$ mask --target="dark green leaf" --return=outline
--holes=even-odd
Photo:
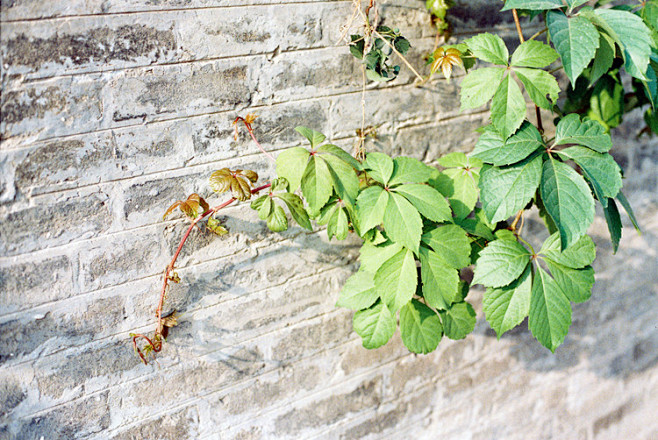
[[[613,253],[617,252],[622,233],[622,225],[620,215],[614,199],[610,198],[612,199],[608,199],[607,204],[603,209],[607,224],[608,230],[610,234],[611,241],[613,248]]]
[[[458,300],[457,298],[459,283],[459,276],[457,270],[450,267],[446,261],[441,258],[438,254],[424,247],[420,247],[420,252],[422,288],[423,295],[428,304],[433,307],[439,309],[447,309],[454,302]]]
[[[532,287],[528,326],[533,335],[544,346],[554,352],[557,347],[563,343],[571,323],[571,307],[569,301],[557,284],[544,270],[539,267],[535,271]]]
[[[483,308],[487,321],[497,334],[498,340],[506,332],[517,326],[528,316],[530,305],[532,279],[531,274],[531,266],[528,265],[523,273],[521,277],[508,286],[500,288],[489,288],[485,291],[483,299]]]
[[[426,218],[436,222],[445,222],[452,220],[452,213],[449,205],[443,195],[433,188],[427,185],[421,184],[407,184],[395,187],[392,191],[402,195]]]
[[[601,203],[605,206],[607,202],[606,198],[612,198],[617,195],[622,186],[622,181],[621,170],[610,154],[607,153],[603,154],[595,152],[588,148],[576,146],[565,149],[558,152],[561,157],[573,160],[583,171],[588,179],[595,189]]]
[[[530,252],[517,242],[509,240],[496,240],[489,243],[485,249],[481,251],[474,273],[472,284],[482,284],[487,287],[500,287],[509,285],[518,278],[524,271],[530,260]]]
[[[593,84],[604,74],[608,72],[612,66],[615,56],[615,43],[606,33],[600,33],[600,44],[595,55],[590,76],[590,83]]]
[[[570,80],[572,85],[575,85],[576,80],[587,66],[594,56],[599,45],[599,33],[592,23],[587,19],[581,16],[567,17],[563,12],[557,11],[549,11],[546,16],[547,25],[549,30],[550,38],[561,57],[565,71]]]
[[[294,220],[302,227],[309,230],[313,229],[311,224],[309,218],[308,214],[304,208],[303,202],[300,197],[295,194],[290,193],[282,193],[276,194],[276,198],[277,197],[283,200],[286,204]]]
[[[555,9],[562,8],[564,5],[561,0],[506,0],[506,1],[502,10],[503,11],[514,9],[536,10],[541,11],[549,9]]]
[[[628,215],[637,232],[640,234],[641,230],[638,222],[635,216],[632,208],[630,204],[623,193],[620,191],[616,197],[621,204]]]
[[[575,269],[561,265],[550,260],[546,260],[547,265],[556,283],[565,296],[571,301],[578,303],[586,301],[591,297],[591,290],[594,283],[594,271],[591,266],[587,266],[581,269]]]
[[[518,85],[512,76],[508,75],[500,84],[493,97],[491,109],[491,118],[494,126],[504,139],[506,139],[516,132],[523,122],[526,114],[526,104],[521,91]]]
[[[422,231],[422,220],[416,208],[408,201],[403,197],[394,193],[390,193],[386,209],[383,220],[385,230],[390,239],[399,243],[417,253]]]
[[[579,240],[565,250],[561,251],[560,246],[559,233],[554,233],[543,243],[539,255],[567,267],[578,269],[583,268],[591,264],[594,260],[596,256],[595,246],[591,238],[587,235],[582,236]]]
[[[279,205],[273,204],[274,206],[273,212],[271,214],[267,219],[267,225],[270,230],[274,232],[282,232],[288,228],[288,221],[284,211]]]
[[[534,103],[538,106],[547,110],[551,110],[556,102],[561,89],[553,75],[543,70],[523,68],[516,68],[516,74],[524,85],[526,91]]]
[[[483,132],[475,146],[473,153],[473,157],[477,157],[485,162],[498,166],[513,164],[526,158],[544,145],[541,135],[535,126],[526,121],[524,121],[520,129],[505,142],[501,136],[491,125]]]
[[[595,121],[587,120],[581,123],[580,116],[574,113],[572,113],[561,119],[557,126],[556,131],[555,145],[576,144],[588,147],[598,152],[603,153],[609,151],[612,146],[610,135],[605,133],[605,129],[599,122]]]

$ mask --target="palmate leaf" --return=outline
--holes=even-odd
[[[508,75],[501,83],[493,96],[491,110],[491,119],[494,126],[504,139],[506,139],[516,132],[523,122],[526,114],[526,104],[521,91],[518,85],[512,76]]]
[[[641,229],[630,204],[623,193],[620,191],[616,197],[621,204],[628,215],[638,234],[641,234]]]
[[[505,68],[489,67],[473,70],[466,75],[461,84],[461,111],[480,107],[487,103],[493,96],[502,80],[506,70]]]
[[[407,183],[423,183],[427,182],[435,171],[435,169],[414,158],[406,157],[398,157],[394,159],[394,169],[389,182],[388,185],[391,186]]]
[[[330,240],[334,236],[339,240],[344,240],[347,236],[349,232],[349,221],[348,214],[346,209],[342,207],[337,207],[333,214],[329,219],[327,223],[327,234]]]
[[[500,221],[505,220],[527,205],[533,197],[540,182],[542,171],[542,158],[540,154],[519,163],[503,167],[494,167],[487,165],[483,167],[479,183],[482,207],[489,221],[494,224]]]
[[[604,153],[608,151],[612,148],[612,141],[609,134],[605,134],[605,129],[598,121],[587,120],[582,123],[579,114],[571,113],[560,120],[556,128],[555,145],[577,144],[588,147],[600,153]]]
[[[416,289],[418,280],[415,260],[413,254],[409,249],[404,248],[384,262],[375,274],[374,279],[376,290],[378,294],[391,312],[395,312],[412,299]]]
[[[399,252],[403,247],[398,243],[389,241],[379,245],[375,245],[365,242],[360,250],[360,255],[359,259],[361,263],[360,270],[367,271],[367,272],[376,273],[383,263]]]
[[[279,205],[274,204],[273,210],[267,219],[267,225],[270,230],[274,232],[280,232],[285,231],[288,227],[288,221],[284,211]]]
[[[590,74],[590,84],[595,84],[596,82],[601,76],[609,71],[613,64],[615,56],[615,44],[611,37],[604,33],[600,33],[600,40],[599,47],[596,52],[592,66],[592,70]]]
[[[509,285],[518,278],[524,271],[530,261],[530,252],[517,242],[510,240],[499,239],[489,243],[485,249],[481,251],[474,273],[472,284],[481,284],[487,287],[500,287]]]
[[[422,220],[416,208],[402,196],[391,192],[388,201],[383,220],[385,230],[390,239],[399,243],[418,254],[418,250],[422,229]]]
[[[302,192],[311,210],[315,212],[319,211],[329,199],[333,190],[333,181],[332,176],[326,161],[317,155],[312,156],[303,174],[301,181]]]
[[[464,338],[473,331],[476,323],[476,314],[471,304],[464,302],[460,302],[452,305],[448,310],[439,312],[443,322],[443,328],[445,336],[456,341]]]
[[[558,56],[556,51],[546,44],[535,40],[528,40],[521,44],[512,55],[511,61],[511,65],[515,67],[521,67],[536,68],[540,69],[545,67],[557,60]]]
[[[591,238],[587,235],[582,236],[578,241],[566,249],[561,250],[559,233],[554,233],[544,242],[539,252],[540,257],[554,261],[564,266],[576,269],[580,269],[592,264],[596,256],[595,246]]]
[[[581,16],[567,17],[562,11],[549,11],[546,16],[546,20],[551,40],[561,57],[565,71],[570,80],[572,85],[575,85],[576,80],[587,66],[593,58],[599,45],[599,33],[592,23],[587,19]]]
[[[368,175],[375,180],[385,185],[387,185],[390,179],[394,169],[394,163],[392,158],[385,154],[376,152],[372,152],[367,154],[366,158],[362,166],[367,169]]]
[[[290,185],[290,191],[295,191],[300,185],[301,180],[309,160],[310,154],[306,149],[299,147],[294,147],[286,150],[279,154],[276,160],[276,171],[278,176],[287,179]]]
[[[503,39],[497,35],[495,35],[488,33],[482,33],[464,41],[473,55],[477,58],[494,64],[503,65],[507,65],[508,63],[509,53]]]
[[[343,160],[332,154],[324,154],[319,157],[325,160],[329,168],[333,186],[339,198],[348,204],[353,206],[359,191],[359,181],[353,167]]]
[[[456,218],[462,219],[472,212],[478,199],[478,184],[480,176],[479,172],[482,165],[482,160],[472,157],[468,157],[463,153],[455,152],[442,157],[438,161],[440,165],[447,168],[441,173],[437,174],[430,184],[445,196],[447,197]]]
[[[613,249],[613,253],[617,252],[622,234],[622,225],[619,211],[615,202],[614,199],[608,199],[606,205],[604,205],[603,209]]]
[[[416,300],[412,300],[400,309],[400,330],[403,343],[412,353],[426,354],[435,350],[443,334],[443,328],[438,315],[427,306]]]
[[[488,288],[485,292],[483,298],[483,308],[487,322],[496,333],[498,340],[506,332],[517,326],[528,316],[530,305],[532,279],[531,272],[531,267],[528,265],[523,273],[519,278],[509,285],[501,288]]]
[[[572,10],[579,6],[584,4],[588,2],[590,0],[566,0],[567,4],[568,5],[570,10]]]
[[[465,230],[458,226],[454,225],[445,225],[428,230],[421,238],[422,242],[430,247],[440,258],[446,262],[448,266],[456,269],[460,269],[466,267],[471,264],[470,257],[471,250],[470,241]]]
[[[343,307],[354,310],[360,310],[368,308],[374,304],[379,297],[376,291],[374,281],[374,274],[360,270],[347,279],[342,289],[338,300],[336,304],[337,307]]]
[[[501,10],[504,11],[513,9],[537,10],[541,11],[549,9],[555,9],[562,8],[564,5],[561,0],[507,0]]]
[[[588,148],[576,146],[565,149],[558,152],[561,157],[572,160],[581,168],[585,175],[592,185],[599,199],[603,206],[607,206],[607,198],[615,197],[618,193],[622,186],[622,181],[621,170],[611,155],[607,153],[603,154],[595,152]]]
[[[452,220],[452,214],[448,203],[441,193],[428,185],[420,184],[407,184],[394,187],[392,191],[403,196],[425,217],[430,220],[437,222],[445,222]]]
[[[565,249],[575,242],[584,234],[594,218],[594,200],[591,192],[582,176],[569,166],[550,157],[544,162],[540,187],[541,196],[546,210],[553,220],[560,233],[561,247]]]
[[[424,247],[420,247],[420,252],[422,288],[423,295],[428,304],[437,309],[446,310],[453,302],[458,301],[459,274],[456,269],[451,267],[436,253]]]
[[[346,163],[353,168],[357,170],[361,170],[363,165],[348,153],[343,150],[339,147],[335,145],[329,144],[325,144],[317,149],[317,153],[322,154],[327,153],[341,160]],[[325,160],[327,157],[325,154]]]
[[[591,292],[594,281],[594,271],[591,266],[587,266],[581,269],[575,269],[564,266],[549,259],[545,259],[547,265],[555,281],[564,294],[570,301],[578,303],[586,301],[591,297]]]
[[[362,234],[377,226],[382,224],[385,212],[389,199],[389,192],[378,186],[373,186],[361,191],[357,199],[356,205],[357,213],[359,220],[359,226]]]
[[[473,152],[473,156],[487,163],[498,166],[513,164],[524,159],[544,145],[541,135],[535,126],[526,121],[524,121],[520,129],[513,135],[505,141],[499,133],[491,126],[486,127],[477,142]]]
[[[327,138],[323,134],[309,128],[301,126],[299,126],[294,129],[307,139],[311,145],[311,148],[315,148],[315,147],[323,142]]]
[[[532,287],[528,326],[533,335],[541,344],[553,352],[564,341],[570,325],[572,311],[569,301],[555,281],[539,266],[534,273]]]
[[[359,311],[354,314],[353,321],[353,327],[355,332],[362,337],[363,346],[368,349],[374,349],[386,344],[395,332],[396,326],[396,320],[394,316],[383,303],[379,302],[368,309]]]
[[[279,198],[284,201],[288,208],[294,220],[302,227],[308,230],[313,230],[312,226],[310,222],[308,214],[304,208],[303,202],[300,197],[295,194],[285,192],[275,194],[275,197]]]
[[[624,89],[619,76],[614,75],[604,75],[596,84],[592,90],[587,113],[587,117],[602,124],[607,129],[613,128],[619,125],[622,121],[624,110]]]
[[[516,68],[515,71],[533,102],[538,106],[545,109],[551,110],[558,99],[560,88],[554,76],[544,70],[523,68]]]

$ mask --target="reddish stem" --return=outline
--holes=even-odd
[[[244,117],[238,116],[234,121],[234,125],[238,122],[242,122],[247,129],[252,139],[264,155],[268,157],[272,162],[277,163],[274,157],[264,149],[260,143],[256,138],[253,131],[250,121],[249,123]],[[237,125],[236,126],[236,140],[237,138]]]

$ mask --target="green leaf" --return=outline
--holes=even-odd
[[[416,290],[418,279],[415,259],[412,252],[408,249],[404,248],[383,263],[374,276],[374,281],[377,292],[389,309],[394,312],[410,301]]]
[[[457,270],[449,266],[447,262],[436,253],[424,247],[420,247],[420,252],[422,288],[423,295],[428,304],[433,307],[439,309],[447,309],[453,302],[457,301],[457,297],[459,284],[459,276]]]
[[[649,59],[653,45],[650,29],[645,25],[641,18],[627,11],[608,9],[596,9],[589,17],[615,40],[621,47],[625,62],[625,69],[632,76],[641,80],[646,80],[644,73],[648,67]],[[596,16],[600,20],[595,20],[592,16]]]
[[[591,290],[594,283],[594,271],[592,267],[588,266],[582,269],[575,269],[561,265],[550,260],[546,260],[547,265],[556,283],[566,298],[573,302],[580,303],[588,300],[591,296]]]
[[[542,136],[534,125],[526,121],[524,121],[520,129],[513,135],[505,141],[502,137],[494,128],[490,126],[483,132],[475,146],[473,153],[473,157],[477,157],[485,162],[498,166],[513,164],[526,158],[533,153],[544,146]]]
[[[604,75],[596,84],[591,93],[587,116],[593,120],[600,122],[607,129],[613,128],[619,125],[622,121],[624,110],[624,89],[619,76],[614,77],[609,75]]]
[[[406,183],[424,183],[428,181],[434,172],[435,169],[414,158],[406,157],[398,157],[394,159],[394,170],[388,185],[391,186]]]
[[[395,332],[396,328],[396,319],[383,303],[379,302],[374,306],[367,309],[355,313],[353,319],[353,327],[355,332],[362,337],[363,346],[368,349],[372,349],[380,347],[388,342]]]
[[[601,76],[609,71],[613,64],[615,56],[615,44],[611,37],[604,33],[600,33],[600,43],[595,55],[590,76],[590,84],[594,84]]]
[[[588,147],[598,152],[603,153],[609,151],[612,146],[612,141],[609,134],[605,134],[605,129],[598,121],[587,120],[581,123],[580,115],[573,113],[566,116],[560,120],[557,126],[556,131],[555,145],[576,144]]]
[[[496,240],[489,243],[484,250],[481,251],[474,273],[472,284],[482,284],[487,287],[500,287],[509,285],[522,274],[530,261],[530,252],[517,242],[509,240]]]
[[[317,149],[317,152],[323,154],[328,153],[336,157],[349,165],[353,168],[360,171],[362,168],[362,164],[349,154],[337,146],[332,144],[325,144]]]
[[[471,304],[465,302],[461,302],[452,305],[447,311],[442,311],[440,312],[443,323],[443,327],[446,337],[455,340],[463,339],[464,338],[473,331],[476,323],[476,314]]]
[[[557,60],[558,56],[557,52],[548,45],[536,40],[528,40],[521,44],[512,55],[511,61],[511,65],[517,67],[544,68]]]
[[[566,0],[567,4],[568,5],[570,10],[572,10],[579,6],[588,2],[590,0]]]
[[[505,11],[515,9],[536,10],[541,11],[549,9],[553,9],[562,8],[564,5],[561,0],[506,0],[504,6],[500,11]]]
[[[491,109],[491,119],[494,126],[504,139],[506,139],[516,132],[523,122],[526,114],[526,104],[521,91],[518,85],[512,76],[508,75],[506,79],[502,81],[493,97]]]
[[[516,68],[516,74],[524,85],[526,91],[534,103],[538,106],[545,109],[551,110],[556,102],[559,94],[561,90],[554,76],[543,70],[523,68]]]
[[[274,204],[274,209],[270,216],[267,219],[267,225],[270,230],[274,232],[280,232],[285,231],[288,227],[288,221],[284,211],[280,206]]]
[[[267,219],[272,213],[274,209],[274,203],[269,195],[265,195],[260,198],[263,201],[260,203],[257,202],[253,205],[259,205],[258,210],[258,215],[261,220]]]
[[[586,232],[594,217],[594,200],[590,190],[583,178],[569,166],[552,158],[544,162],[540,188],[540,193],[546,209],[558,228],[560,233],[562,250],[576,242]]]
[[[400,309],[400,327],[401,337],[404,344],[411,352],[426,354],[435,350],[443,334],[443,328],[440,320],[437,314],[428,307],[416,300],[413,300]]]
[[[560,251],[560,239],[558,233],[554,233],[544,242],[539,252],[539,255],[567,267],[578,269],[591,265],[596,256],[595,246],[591,238],[587,235],[582,236],[579,240],[565,250]]]
[[[587,19],[581,16],[567,17],[563,12],[557,11],[549,11],[546,16],[546,20],[551,40],[561,57],[565,71],[570,80],[572,85],[575,85],[575,81],[593,58],[599,45],[599,33],[592,23]]]
[[[309,230],[313,230],[312,226],[310,222],[308,214],[304,208],[304,204],[300,197],[295,194],[285,192],[276,194],[274,195],[279,198],[285,202],[294,220],[302,227]]]
[[[542,268],[538,267],[535,272],[532,287],[528,326],[533,335],[544,346],[554,352],[557,347],[563,343],[571,323],[571,307],[569,301],[557,284]]]
[[[301,126],[299,126],[294,129],[307,139],[311,143],[311,148],[315,148],[315,146],[323,142],[326,138],[326,136],[314,130]]]
[[[464,230],[458,226],[454,225],[444,225],[430,230],[421,237],[422,241],[434,250],[439,257],[447,263],[447,265],[455,269],[460,269],[471,265],[470,256],[471,249],[470,246],[470,241]]]
[[[342,289],[338,300],[336,304],[337,307],[342,307],[354,310],[360,310],[368,308],[374,304],[379,297],[376,291],[374,281],[374,274],[360,270],[347,279]]]
[[[509,53],[503,39],[496,35],[488,33],[481,33],[464,41],[474,56],[484,61],[500,65],[507,65],[508,63]]]
[[[588,148],[577,146],[565,149],[558,152],[561,157],[573,160],[583,171],[585,175],[595,189],[595,192],[599,195],[599,199],[604,206],[607,204],[606,198],[612,198],[617,195],[622,186],[622,181],[621,170],[611,155],[607,153],[603,154],[595,152]]]
[[[607,204],[603,209],[605,217],[613,248],[613,253],[617,252],[622,234],[622,225],[619,211],[613,199],[608,199]]]
[[[383,220],[385,230],[390,239],[399,243],[417,253],[422,231],[422,221],[418,212],[414,206],[402,196],[394,193],[390,193],[386,209]]]
[[[363,164],[363,167],[369,170],[368,175],[375,180],[387,186],[393,172],[394,166],[393,160],[386,154],[376,152],[372,152],[367,154],[366,158]]]
[[[353,206],[359,192],[359,180],[352,166],[338,157],[328,154],[326,154],[321,157],[327,162],[329,168],[331,177],[333,182],[333,186],[339,198],[349,204]]]
[[[482,207],[491,223],[495,223],[507,219],[526,206],[533,197],[540,182],[542,171],[542,157],[538,155],[533,158],[529,158],[517,164],[504,167],[495,167],[487,166],[483,167],[479,184],[481,190],[480,195]]]
[[[327,224],[327,233],[329,240],[334,236],[339,240],[344,240],[347,236],[349,232],[348,221],[348,217],[345,208],[338,208],[330,218]]]
[[[388,242],[380,245],[375,245],[368,243],[364,243],[360,250],[360,255],[359,259],[361,263],[360,270],[375,273],[382,265],[382,264],[400,251],[403,247],[398,243]]]
[[[641,230],[638,222],[635,216],[632,208],[630,204],[624,194],[620,191],[616,197],[621,204],[624,208],[636,230],[641,235]]]
[[[466,75],[461,84],[461,111],[480,107],[487,103],[493,96],[502,80],[506,70],[505,68],[487,67],[473,70]]]
[[[437,222],[446,222],[452,220],[452,213],[448,203],[441,193],[428,185],[420,184],[407,184],[395,187],[392,191],[402,195],[425,217],[430,220]]]
[[[291,192],[299,188],[301,180],[307,165],[310,154],[306,149],[299,147],[292,147],[279,154],[276,160],[276,172],[278,176],[286,179],[289,183]]]
[[[498,340],[506,332],[517,326],[528,316],[530,305],[532,279],[531,274],[531,266],[528,265],[523,273],[521,277],[508,286],[499,288],[489,288],[485,291],[483,299],[483,309],[487,321],[497,334]]]
[[[301,179],[302,192],[312,211],[317,212],[329,199],[332,193],[332,175],[325,160],[317,156],[312,156]]]
[[[460,168],[466,170],[476,168],[480,168],[482,165],[482,161],[476,158],[471,157],[467,157],[465,153],[459,152],[454,152],[441,157],[438,161],[440,165],[445,168]]]
[[[379,186],[373,186],[361,191],[357,199],[356,205],[360,229],[362,234],[382,223],[389,198],[389,193]]]

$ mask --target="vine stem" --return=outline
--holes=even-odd
[[[233,123],[236,127],[236,132],[235,136],[237,140],[237,123],[242,122],[247,129],[252,139],[257,146],[264,155],[274,163],[276,163],[276,159],[269,153],[265,150],[255,136],[250,122],[257,116],[253,115],[247,115],[247,119],[240,116],[237,116]]]

